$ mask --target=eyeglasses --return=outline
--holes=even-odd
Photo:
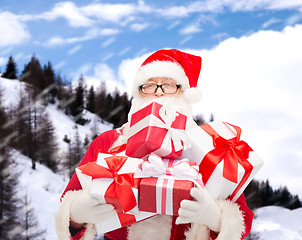
[[[143,92],[141,93],[148,94],[152,94],[156,93],[157,89],[160,88],[164,94],[172,94],[176,93],[179,88],[181,88],[181,85],[179,85],[172,83],[168,83],[159,85],[152,83],[146,83],[148,84],[144,84],[140,86],[139,85],[139,89]]]

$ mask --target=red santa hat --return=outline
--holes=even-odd
[[[201,96],[201,92],[196,88],[200,71],[202,60],[200,56],[193,55],[174,49],[164,50],[166,49],[155,52],[146,59],[138,70],[134,81],[133,88],[133,96],[135,97],[139,96],[139,86],[145,83],[148,79],[156,77],[164,77],[171,78],[175,80],[177,84],[180,84],[185,97],[189,102],[196,102],[200,100]]]

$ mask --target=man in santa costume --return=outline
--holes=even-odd
[[[192,188],[190,193],[194,200],[183,200],[177,216],[159,215],[137,223],[104,234],[105,239],[118,240],[137,240],[141,239],[148,240],[207,240],[211,239],[224,240],[238,240],[243,239],[249,234],[254,214],[247,206],[243,193],[235,203],[225,199],[214,200],[206,189]],[[133,86],[133,96],[132,105],[129,115],[154,101],[173,108],[179,112],[185,114],[188,118],[186,125],[186,129],[197,126],[193,120],[191,103],[200,100],[200,92],[196,89],[201,66],[201,58],[175,49],[159,50],[148,57],[141,66],[136,75]],[[58,239],[63,240],[71,239],[92,240],[96,233],[94,224],[114,214],[114,207],[110,204],[101,204],[89,195],[88,190],[83,190],[75,173],[66,188],[63,194],[56,213],[56,228]],[[96,148],[106,151],[126,143],[128,138],[129,122],[118,129],[110,130],[99,135],[90,145],[79,166],[93,161]]]

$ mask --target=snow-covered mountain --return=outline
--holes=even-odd
[[[31,160],[17,151],[13,151],[12,156],[16,161],[17,166],[16,171],[21,173],[19,178],[20,184],[20,189],[26,189],[35,211],[40,229],[46,229],[46,240],[57,240],[54,225],[54,214],[56,210],[59,199],[68,181],[67,177],[62,176],[54,173],[44,166],[37,163],[36,170],[31,169]],[[302,216],[302,209],[297,209],[292,211],[278,207],[266,207],[257,210],[252,231],[254,235],[259,237],[255,239],[266,240],[279,240],[283,239],[302,240],[302,227],[300,223]],[[72,137],[75,132],[73,119],[65,114],[54,105],[49,104],[46,108],[56,132],[58,146],[62,151],[66,150],[67,145],[63,140],[65,135]],[[19,91],[25,86],[17,80],[8,80],[0,77],[0,86],[3,90],[4,98],[4,105],[8,107],[17,103],[19,99]],[[91,134],[91,130],[96,127],[99,133],[113,128],[110,124],[103,123],[101,119],[86,111],[84,118],[91,121],[84,126],[78,125],[78,132],[82,139]]]

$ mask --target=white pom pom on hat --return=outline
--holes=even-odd
[[[175,80],[177,84],[180,84],[185,98],[191,103],[199,101],[201,98],[201,94],[200,90],[196,88],[200,72],[202,60],[200,56],[193,55],[174,49],[164,49],[156,52],[151,55],[146,59],[138,70],[134,82],[132,92],[134,97],[139,97],[139,86],[145,83],[148,79],[156,77],[164,77],[171,78]]]

